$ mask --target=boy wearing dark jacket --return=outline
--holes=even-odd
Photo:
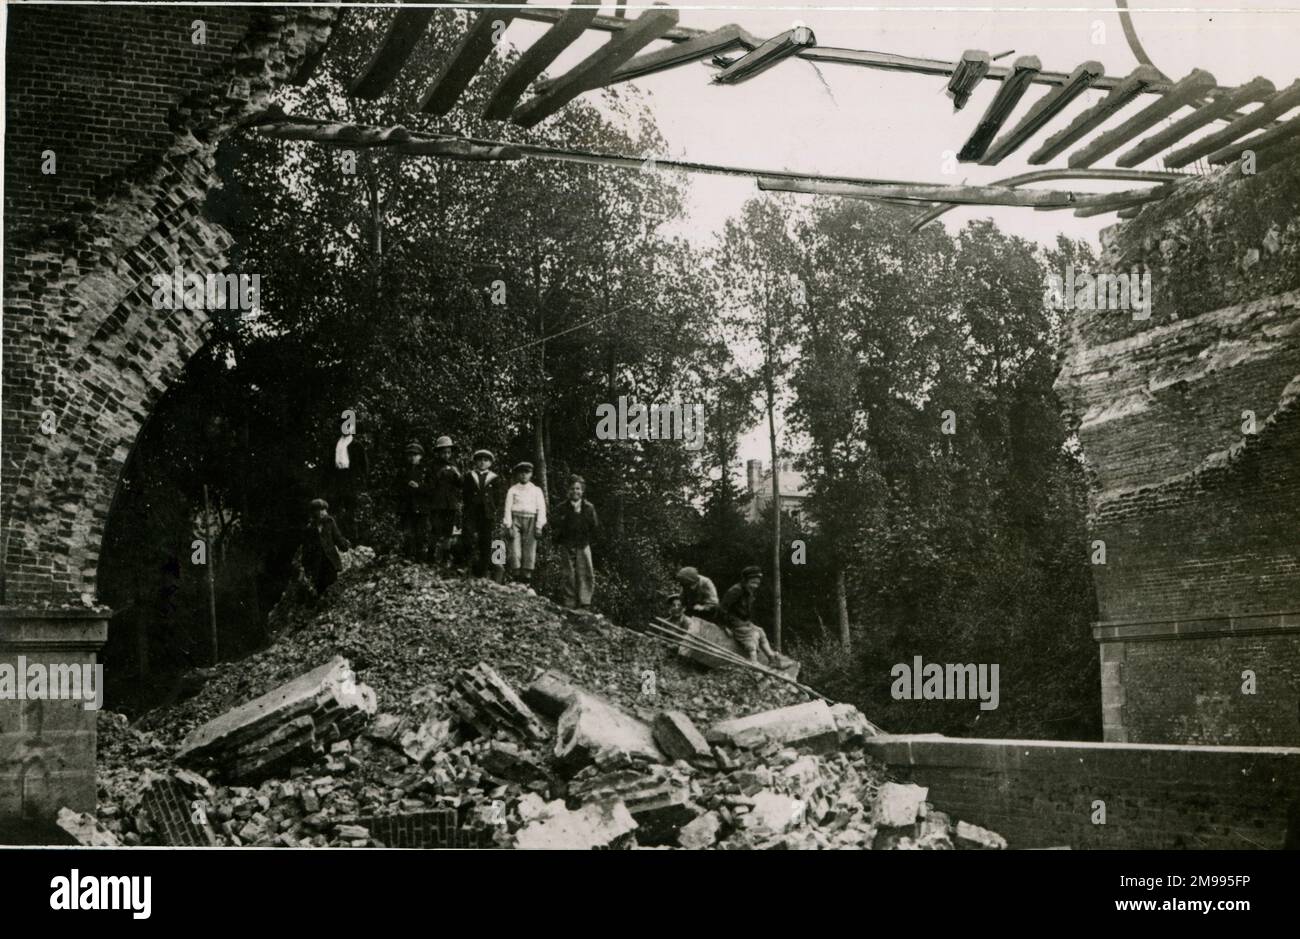
[[[462,496],[462,474],[451,461],[453,446],[451,438],[447,436],[440,436],[435,443],[431,502],[432,558],[434,565],[449,569],[452,565],[451,544],[457,517],[460,513]]]
[[[478,450],[473,454],[474,468],[464,474],[462,484],[464,536],[469,546],[472,573],[478,577],[485,577],[491,569],[496,580],[497,571],[491,561],[493,535],[499,522],[503,506],[503,495],[500,478],[490,470],[495,458],[489,450]]]
[[[770,665],[780,666],[785,663],[772,647],[764,630],[753,622],[757,601],[757,591],[762,581],[762,569],[756,566],[748,566],[742,572],[741,581],[730,588],[724,595],[719,605],[720,623],[743,649],[751,661],[758,662],[758,651],[762,650]]]
[[[418,442],[412,441],[405,449],[407,465],[399,477],[396,491],[402,539],[401,553],[410,560],[421,560],[428,544],[429,534],[431,489],[426,477],[425,468],[421,465],[424,449]]]
[[[569,481],[568,498],[553,511],[551,518],[552,533],[560,551],[564,577],[563,602],[566,607],[590,608],[594,586],[594,574],[592,562],[591,545],[599,535],[599,522],[594,506],[585,500],[585,482],[582,477],[574,475]]]
[[[318,595],[323,595],[330,585],[335,582],[343,566],[339,550],[348,551],[351,547],[335,520],[328,512],[328,502],[319,498],[311,501],[312,516],[303,533],[302,548],[302,565],[304,573],[310,580]]]

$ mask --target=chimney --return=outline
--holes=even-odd
[[[746,462],[748,492],[752,494],[760,491],[762,480],[762,460],[751,459]]]

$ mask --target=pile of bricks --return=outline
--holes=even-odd
[[[179,763],[207,770],[233,781],[255,781],[269,777],[360,733],[376,710],[376,696],[368,686],[356,683],[354,673],[345,658],[339,657],[197,728],[186,739],[175,756]]]

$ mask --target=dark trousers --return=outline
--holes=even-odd
[[[405,514],[400,517],[402,540],[401,553],[406,557],[412,560],[422,560],[427,550],[429,535],[430,523],[429,516],[425,514]]]
[[[475,576],[481,577],[486,576],[492,567],[492,544],[494,527],[491,520],[481,515],[465,515],[465,536],[469,544],[472,571]]]
[[[449,563],[451,558],[451,541],[455,525],[456,515],[456,510],[434,509],[431,514],[431,530],[430,553],[435,563]]]
[[[358,518],[358,493],[354,491],[340,491],[330,495],[330,508],[344,535],[350,540],[355,540],[359,537]]]
[[[323,557],[316,560],[313,565],[313,569],[309,572],[314,587],[318,595],[324,595],[329,586],[337,580],[338,572],[328,560]]]

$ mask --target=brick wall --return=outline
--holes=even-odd
[[[1007,838],[1010,848],[1068,847],[1078,849],[1280,849],[1287,841],[1288,814],[1300,807],[1300,749],[990,740],[913,736],[887,736],[868,740],[867,750],[885,762],[895,777],[929,787],[930,802],[955,817],[992,829]],[[1098,801],[1104,804],[1104,824],[1098,812]]]
[[[461,827],[458,822],[458,811],[452,808],[438,810],[382,816],[373,816],[356,819],[352,822],[366,828],[373,838],[390,848],[417,848],[426,849],[449,848],[490,848],[494,846],[491,829],[486,827]]]
[[[203,313],[153,309],[151,274],[176,268],[201,274],[224,271],[228,234],[202,216],[204,196],[214,181],[215,145],[241,118],[269,103],[270,93],[322,49],[337,10],[293,8],[61,7],[18,7],[8,12],[5,232],[3,423],[3,601],[51,607],[93,603],[99,543],[122,465],[154,401],[205,339]],[[208,27],[206,46],[192,43],[191,23],[200,17]],[[45,150],[55,151],[57,173],[40,172]],[[47,414],[55,429],[45,434],[39,425]]]
[[[108,612],[95,604],[99,545],[122,467],[154,402],[205,340],[203,313],[153,309],[151,274],[180,268],[199,275],[224,271],[230,236],[203,216],[204,197],[215,181],[216,144],[244,117],[267,105],[276,86],[304,73],[323,49],[338,11],[330,8],[13,7],[7,17],[3,367],[0,494],[0,661],[91,662],[104,640]],[[84,811],[94,806],[95,713],[73,702],[0,700],[0,816],[53,816],[63,804]],[[207,26],[206,45],[192,43],[192,22],[200,17]],[[46,150],[55,151],[56,173],[41,173]]]
[[[1076,427],[1091,471],[1090,533],[1105,543],[1106,560],[1092,568],[1101,618],[1094,631],[1102,647],[1104,738],[1114,741],[1300,744],[1297,705],[1300,701],[1300,407],[1300,157],[1292,157],[1247,177],[1234,168],[1180,187],[1177,195],[1107,233],[1102,268],[1115,272],[1146,268],[1152,272],[1152,312],[1146,321],[1118,311],[1078,312],[1057,390]],[[1264,677],[1254,697],[1239,693],[1246,668]]]
[[[1100,643],[1105,725],[1115,730],[1107,739],[1175,740],[1199,744],[1247,745],[1296,744],[1300,739],[1300,615],[1267,614],[1097,628],[1106,638]]]

